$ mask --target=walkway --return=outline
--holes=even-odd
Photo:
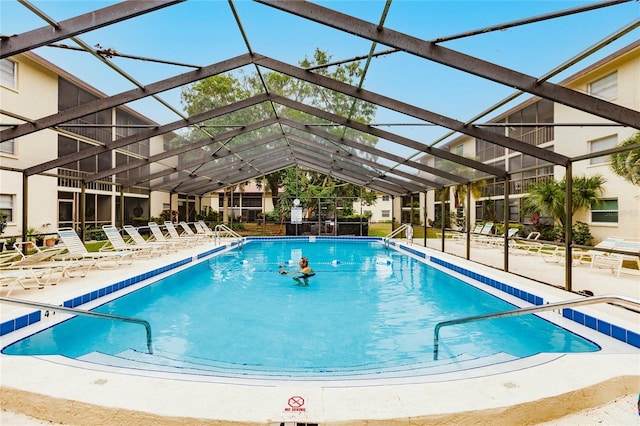
[[[405,382],[327,383],[290,381],[263,383],[239,381],[202,382],[193,377],[176,380],[134,375],[129,372],[107,371],[101,368],[82,368],[54,357],[2,357],[0,398],[3,409],[68,425],[117,424],[257,424],[278,425],[282,422],[307,422],[379,425],[405,424],[409,417],[415,423],[527,424],[550,421],[580,410],[596,407],[640,390],[640,352],[627,348],[623,353],[612,351],[602,353],[565,355],[531,367],[531,359],[521,363],[519,368],[502,371],[489,371],[445,377],[414,378]],[[150,260],[142,260],[116,270],[91,272],[87,279],[72,279],[42,290],[14,291],[12,297],[58,304],[74,296],[159,266],[195,255],[212,247],[198,247]],[[560,289],[503,273],[483,266],[477,266],[488,274],[511,280],[551,299],[563,300],[578,297]],[[612,293],[612,287],[633,289],[634,280],[612,278],[603,271],[596,271],[584,284],[600,293]],[[640,332],[638,315],[623,309],[607,305],[592,308],[604,316],[617,317],[622,324]],[[1,321],[31,310],[3,304],[0,314]],[[288,401],[295,396],[304,398],[304,411],[291,411]],[[532,277],[540,274],[540,267],[531,263]],[[563,268],[549,264],[561,273]]]

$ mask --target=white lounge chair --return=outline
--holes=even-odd
[[[108,239],[108,243],[100,248],[100,252],[106,252],[130,250],[134,252],[134,256],[138,258],[148,258],[161,255],[162,253],[158,250],[157,246],[145,245],[129,244],[125,241],[117,228],[112,225],[103,225],[103,230]]]
[[[36,251],[35,253],[29,255],[25,255],[20,251],[20,258],[10,263],[3,265],[0,269],[4,271],[11,270],[45,270],[46,281],[43,277],[38,283],[55,285],[64,277],[84,277],[95,263],[92,259],[87,260],[55,261],[53,258],[65,249],[60,247],[56,248],[42,250],[29,242],[25,243],[16,243],[16,246],[21,245],[33,245]]]
[[[59,228],[57,232],[67,252],[55,257],[59,260],[67,260],[94,259],[99,269],[117,268],[122,265],[127,265],[132,264],[134,257],[134,252],[129,250],[123,251],[99,252],[89,252],[73,228]]]
[[[494,225],[493,222],[486,222],[483,226],[480,232],[472,234],[470,243],[473,245],[481,245],[487,242],[490,242],[494,237],[491,233]]]
[[[0,272],[0,286],[9,288],[6,296],[9,296],[13,290],[15,286],[19,286],[26,290],[34,288],[43,289],[45,284],[41,280],[50,272],[45,269],[2,269]],[[34,281],[36,284],[30,284],[29,281]]]
[[[151,247],[161,253],[168,253],[177,248],[177,244],[173,242],[169,241],[161,241],[145,240],[136,228],[131,225],[125,225],[123,228],[128,235],[130,240],[137,246],[144,247]]]
[[[203,221],[198,221],[193,223],[197,234],[206,237],[211,238],[215,238],[215,232],[208,227]]]
[[[541,236],[540,232],[531,232],[527,237],[522,239],[517,238],[509,240],[509,249],[512,254],[529,255],[539,255],[543,244],[537,240]]]
[[[640,241],[630,239],[628,240],[623,237],[609,237],[593,247],[611,251],[609,252],[598,250],[590,250],[585,253],[581,259],[582,263],[589,263],[591,268],[601,268],[610,269],[615,276],[619,277],[623,269],[624,261],[636,262],[640,270]]]
[[[165,221],[164,224],[169,236],[168,240],[179,241],[183,241],[190,245],[197,245],[201,239],[196,236],[184,235],[180,235],[172,222],[168,221]]]

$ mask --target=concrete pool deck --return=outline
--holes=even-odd
[[[284,380],[265,383],[248,380],[217,380],[200,381],[190,378],[170,379],[100,368],[91,368],[61,361],[58,357],[0,357],[0,402],[4,410],[25,414],[34,418],[70,425],[113,424],[279,424],[283,422],[302,422],[328,424],[530,424],[548,422],[574,412],[594,407],[640,391],[640,352],[625,344],[626,349],[587,354],[572,354],[526,360],[506,370],[486,368],[482,371],[454,376],[414,378],[404,381],[378,381],[342,383]],[[154,259],[138,261],[115,270],[92,270],[86,278],[67,279],[41,290],[13,290],[11,297],[55,304],[147,270],[203,252],[211,247],[200,246]],[[607,270],[591,270],[585,266],[574,268],[574,282],[586,285],[597,295],[618,294],[638,299],[640,295],[639,277],[624,275],[617,279]],[[609,305],[584,307],[616,321],[620,325],[640,333],[640,315],[628,310]],[[509,280],[552,301],[574,299],[581,296],[517,276],[508,275]],[[527,261],[531,276],[539,278],[545,273],[552,275],[562,274],[562,269],[531,256]],[[0,320],[4,321],[34,310],[2,303]],[[486,269],[488,274],[505,278],[505,273],[474,263],[474,268]],[[414,243],[415,250],[425,250]]]

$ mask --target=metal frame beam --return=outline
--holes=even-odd
[[[84,178],[84,182],[90,182],[102,179],[109,176],[179,155],[211,145],[215,143],[220,144],[220,148],[232,153],[223,141],[266,127],[277,124],[276,118],[271,118],[258,122],[217,135],[213,138],[205,138],[171,150],[162,152],[151,156],[145,159],[138,159],[124,165],[118,166],[109,170],[93,174]],[[131,186],[143,182],[141,179],[135,182],[127,182],[127,186]],[[213,159],[221,157],[216,154],[211,158]],[[279,137],[283,137],[280,133]]]
[[[380,28],[375,24],[305,1],[271,0],[255,0],[255,1],[327,26],[388,46],[396,48],[409,53],[459,70],[471,74],[539,96],[603,118],[635,128],[640,129],[640,112],[593,97],[552,83],[541,81],[536,78],[493,63],[476,58],[439,45],[433,42],[424,40],[386,28]]]
[[[371,126],[352,119],[347,119],[344,117],[277,95],[272,95],[272,101],[281,105],[286,106],[329,121],[384,139],[409,147],[440,158],[445,159],[464,166],[475,169],[488,174],[502,178],[506,176],[506,172],[498,168],[485,164],[481,162],[457,155],[441,149],[432,147],[417,141],[386,131]]]
[[[258,54],[253,54],[254,62],[264,67],[316,85],[396,111],[409,116],[423,120],[454,131],[485,140],[558,165],[566,165],[570,159],[566,156],[531,145],[513,138],[498,134],[480,127],[471,126],[459,121],[370,91],[358,88],[342,82],[317,74],[305,70]]]
[[[262,94],[223,107],[190,117],[186,120],[180,120],[158,127],[154,129],[145,131],[101,145],[89,148],[25,169],[28,175],[37,174],[68,163],[100,154],[104,152],[123,147],[138,142],[168,133],[178,129],[230,113],[268,100],[269,96]],[[242,128],[233,130],[242,132]]]
[[[364,186],[367,182],[361,179],[360,176],[352,174],[339,170],[328,168],[324,165],[313,162],[306,159],[301,159],[299,162],[310,169],[319,172],[323,173],[329,176],[333,176],[337,178],[353,184]],[[400,187],[382,182],[376,182],[376,184],[370,184],[369,187],[386,194],[393,195],[403,195],[411,192]]]
[[[387,184],[391,184],[404,189],[408,192],[419,192],[425,189],[419,185],[389,176],[377,174],[375,170],[368,170],[362,167],[346,161],[341,157],[337,158],[333,158],[330,164],[337,168],[344,173],[353,173],[353,176],[362,176],[367,178],[364,184],[365,186],[373,182],[383,182]],[[305,146],[295,145],[291,147],[296,154],[299,152],[303,153],[306,160],[313,159],[323,162],[326,158],[319,156],[317,152]]]
[[[340,153],[340,151],[335,152],[331,152],[323,146],[312,141],[293,134],[287,134],[287,139],[291,142],[295,141],[297,143],[316,149],[320,149],[324,151],[328,154],[336,155],[348,160],[364,164],[376,169],[382,170],[381,175],[389,173],[407,178],[425,185],[432,188],[442,188],[444,185],[423,178],[419,176],[412,175],[408,173],[386,166],[377,163],[364,158],[359,157],[353,158]]]
[[[84,116],[92,113],[115,107],[165,91],[179,87],[208,77],[226,72],[251,64],[251,55],[245,54],[211,65],[150,84],[144,87],[130,90],[105,98],[101,98],[67,110],[4,130],[0,134],[0,142],[26,135],[58,125]],[[184,123],[185,127],[190,123]]]
[[[331,141],[339,145],[343,145],[363,151],[367,152],[373,155],[393,161],[399,164],[403,164],[418,170],[437,175],[451,181],[463,184],[467,183],[468,179],[457,176],[411,160],[408,160],[400,156],[386,152],[376,148],[366,146],[325,131],[305,125],[289,119],[280,118],[281,123],[285,125]]]
[[[0,59],[8,57],[84,33],[151,12],[185,1],[186,0],[147,0],[143,2],[133,1],[125,1],[56,23],[53,28],[46,26],[18,35],[3,37],[0,41]]]

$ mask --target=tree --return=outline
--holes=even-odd
[[[559,223],[563,227],[567,224],[565,223],[566,185],[566,177],[560,180],[541,181],[530,188],[528,197],[526,201],[527,206],[534,212],[542,213],[551,217],[555,223]],[[580,210],[589,208],[594,204],[598,204],[600,198],[603,192],[603,186],[606,181],[600,174],[588,177],[574,177],[572,183],[571,218]]]
[[[640,186],[640,149],[635,149],[627,151],[613,154],[612,153],[610,167],[615,173],[633,184],[633,185]],[[626,147],[636,145],[640,145],[640,132],[622,142],[617,146],[622,147]]]
[[[267,91],[308,105],[365,123],[370,123],[375,115],[376,106],[328,89],[275,72],[268,72],[247,74],[239,71],[200,80],[182,90],[181,99],[186,112],[191,116],[230,104]],[[319,118],[294,109],[271,105],[267,102],[206,121],[199,127],[191,127],[181,144],[209,137],[208,133],[219,134],[237,126],[250,124],[276,115],[309,124],[323,124],[324,130],[366,145],[375,145],[378,138],[364,133],[345,129]],[[271,191],[274,206],[278,207],[281,201],[278,193],[281,187],[297,187],[296,197],[310,200],[322,196],[338,196],[344,193],[361,193],[360,187],[331,179],[320,173],[305,171],[303,182],[295,182],[295,174],[281,170],[264,177],[262,181]],[[311,58],[306,58],[299,63],[302,68],[314,68],[313,72],[354,86],[365,73],[358,61],[335,67],[322,67],[331,61],[331,56],[317,48]],[[231,149],[240,144],[282,131],[281,126],[271,126],[238,136],[227,142],[227,146]],[[321,146],[329,146],[335,150],[334,142],[294,129],[286,129],[291,133],[296,134]],[[219,146],[214,144],[196,152],[190,152],[189,161],[199,157],[206,159]],[[375,199],[375,194],[368,190],[365,199],[370,200]],[[346,152],[353,152],[352,148],[342,147]],[[251,151],[244,151],[246,157],[251,155]],[[237,161],[236,157],[225,161]]]

